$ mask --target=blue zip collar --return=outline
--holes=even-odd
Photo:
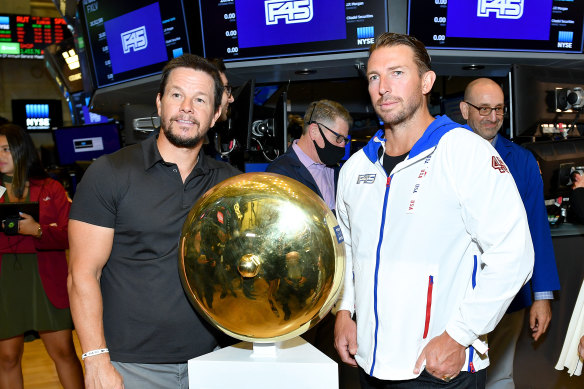
[[[463,127],[463,126],[453,121],[445,115],[438,115],[432,123],[427,128],[422,136],[414,145],[408,156],[408,159],[412,158],[426,150],[436,146],[443,135],[454,128]],[[383,129],[378,131],[375,135],[367,144],[363,149],[369,160],[373,163],[377,162],[379,155],[379,148],[382,147],[381,143],[386,141],[384,137],[385,133]]]

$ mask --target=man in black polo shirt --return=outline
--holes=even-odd
[[[70,214],[69,232],[70,246],[70,271],[68,283],[72,314],[83,352],[87,388],[171,388],[188,387],[187,360],[212,351],[217,345],[216,333],[192,308],[181,286],[178,269],[178,243],[183,222],[195,201],[214,185],[240,172],[230,165],[207,157],[200,150],[206,133],[219,117],[223,86],[216,68],[198,56],[186,54],[170,61],[164,69],[156,102],[161,122],[160,134],[96,160],[86,172],[77,190]]]

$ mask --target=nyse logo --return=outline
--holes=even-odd
[[[558,36],[558,48],[572,48],[573,36],[573,31],[559,31]]]
[[[26,121],[26,126],[29,128],[38,128],[42,127],[46,128],[50,127],[50,118],[27,118]]]
[[[357,44],[360,45],[370,45],[374,43],[374,27],[372,26],[368,26],[366,27],[358,27],[357,30]]]
[[[477,13],[477,17],[489,17],[491,13],[494,13],[496,19],[519,19],[522,17],[524,8],[524,0],[478,0]]]
[[[128,54],[132,50],[136,52],[147,48],[148,43],[145,25],[137,28],[127,31],[121,34],[121,37],[124,54]]]
[[[267,0],[264,2],[265,8],[265,17],[266,25],[271,25],[278,24],[279,20],[283,19],[285,24],[300,23],[306,23],[313,19],[313,7],[312,0]]]
[[[359,184],[363,183],[366,184],[370,184],[374,183],[376,176],[376,174],[363,174],[359,175],[356,183]]]

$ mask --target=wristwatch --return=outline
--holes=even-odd
[[[43,232],[40,224],[39,223],[36,235],[36,238],[39,239],[43,236],[42,235]]]

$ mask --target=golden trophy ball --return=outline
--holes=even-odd
[[[211,188],[192,208],[183,226],[180,241],[179,268],[182,284],[194,308],[213,325],[234,338],[255,343],[273,343],[287,340],[302,334],[314,325],[330,311],[339,294],[345,267],[345,250],[342,236],[337,220],[321,198],[304,185],[293,179],[273,173],[246,173],[228,179]]]

